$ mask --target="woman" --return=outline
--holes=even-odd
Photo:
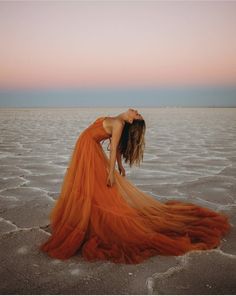
[[[145,131],[146,129],[145,122],[141,115],[135,110],[130,108],[127,112],[121,114],[111,119],[107,118],[108,122],[108,127],[105,126],[105,130],[109,130],[108,134],[112,134],[111,148],[110,159],[111,160],[109,174],[108,173],[107,184],[108,186],[112,186],[114,182],[114,177],[115,163],[117,159],[119,172],[125,177],[125,170],[122,164],[121,155],[125,158],[125,163],[129,162],[130,167],[135,163],[139,165],[141,160],[143,160],[143,152],[145,144],[144,139]],[[104,125],[106,123],[104,119]]]
[[[60,195],[50,215],[50,223],[52,234],[39,248],[53,258],[66,259],[81,251],[83,257],[88,261],[109,260],[115,263],[139,263],[154,255],[181,255],[192,250],[205,250],[215,248],[220,244],[220,240],[231,228],[227,216],[223,214],[195,204],[177,201],[160,202],[151,196],[141,191],[125,177],[125,172],[121,159],[130,165],[139,164],[143,157],[145,142],[144,138],[146,127],[143,117],[135,110],[130,108],[125,112],[113,117],[100,117],[84,130],[78,138],[67,169],[62,186]],[[110,160],[101,146],[101,140],[110,139]],[[117,161],[119,171],[114,167]]]

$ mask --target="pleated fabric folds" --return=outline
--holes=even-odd
[[[231,228],[228,218],[225,214],[191,203],[173,200],[163,203],[138,188],[125,177],[120,175],[117,169],[115,169],[115,184],[111,187],[106,187],[106,181],[109,169],[109,160],[100,142],[109,137],[103,126],[103,121],[105,117],[101,117],[89,126],[80,136],[77,141],[73,152],[62,184],[60,196],[50,214],[50,224],[52,233],[48,240],[41,245],[40,249],[53,258],[67,259],[77,253],[82,255],[87,261],[107,260],[117,263],[123,263],[130,264],[139,263],[154,255],[177,256],[192,250],[205,250],[215,248],[220,244],[221,238],[227,234]]]

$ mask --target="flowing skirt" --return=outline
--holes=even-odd
[[[111,187],[107,187],[106,183],[109,167],[109,160],[100,143],[88,136],[84,133],[78,138],[63,181],[60,194],[50,214],[50,225],[52,233],[48,240],[39,247],[43,252],[47,252],[50,257],[65,260],[76,254],[81,253],[83,258],[88,261],[107,260],[117,263],[123,263],[130,264],[139,263],[152,256],[158,255],[173,256],[181,255],[192,250],[205,250],[215,248],[220,244],[221,238],[229,232],[231,226],[226,215],[192,203],[177,201],[160,202],[150,195],[143,192],[115,169],[115,184]]]

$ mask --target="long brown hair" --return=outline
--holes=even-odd
[[[138,119],[134,119],[132,123],[125,122],[121,136],[119,141],[118,148],[119,151],[124,160],[124,162],[129,164],[130,168],[134,164],[140,166],[140,162],[143,161],[143,157],[145,145],[145,139],[146,125],[144,120]],[[110,142],[107,148],[108,151],[110,151],[109,147],[111,142]]]

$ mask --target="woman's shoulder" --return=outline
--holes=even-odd
[[[125,121],[119,118],[110,116],[108,116],[104,118],[109,120],[107,121],[111,123],[110,124],[114,125],[118,125],[122,126],[120,125],[124,126],[125,125]]]
[[[113,130],[118,128],[118,129],[120,128],[122,130],[124,126],[125,122],[122,121],[122,119],[115,117],[110,116],[106,116],[105,118],[104,116],[104,125],[105,129],[107,129],[111,135],[113,131]]]

